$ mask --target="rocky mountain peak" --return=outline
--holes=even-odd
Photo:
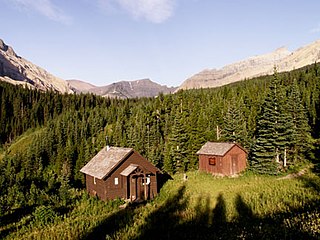
[[[0,41],[0,49],[3,51],[7,51],[8,47],[1,38]]]
[[[1,38],[0,40],[0,50],[1,50],[8,53],[8,54],[12,56],[16,56],[17,57],[16,53],[14,52],[13,48],[5,44],[3,40]]]
[[[73,91],[65,80],[59,78],[54,76],[43,69],[39,67],[25,59],[20,57],[14,52],[13,48],[5,44],[3,40],[0,39],[0,81],[5,81],[14,84],[25,85],[31,88],[36,88],[44,91],[51,90],[63,93],[73,93]]]

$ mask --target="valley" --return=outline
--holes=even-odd
[[[319,237],[319,128],[319,67],[317,63],[289,72],[273,74],[231,84],[220,88],[185,90],[172,94],[161,94],[156,98],[126,99],[106,98],[90,94],[62,94],[32,90],[6,83],[0,83],[1,106],[0,123],[1,158],[0,163],[3,173],[0,177],[0,220],[0,236],[4,239],[106,239],[151,239],[183,238],[188,239],[202,239],[214,236],[226,239],[241,237],[246,238],[315,239]],[[86,194],[84,175],[79,171],[106,143],[106,135],[111,146],[132,147],[163,172],[169,174],[173,178],[164,184],[156,198],[141,205],[133,203],[124,208],[123,200],[117,199],[104,202]],[[198,157],[196,153],[206,141],[239,142],[248,152],[248,169],[236,178],[220,178],[198,171]],[[306,173],[296,178],[278,179],[308,168]],[[188,175],[187,181],[183,181],[183,173]],[[278,125],[268,119],[277,119]]]

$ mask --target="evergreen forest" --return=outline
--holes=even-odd
[[[248,151],[248,170],[246,174],[265,177],[279,176],[293,172],[301,167],[311,164],[315,170],[319,169],[320,139],[320,64],[314,64],[291,72],[279,73],[275,70],[273,75],[260,77],[213,89],[182,90],[174,94],[166,95],[161,94],[154,98],[124,99],[126,100],[105,98],[91,94],[59,94],[55,92],[42,92],[0,82],[0,166],[2,170],[0,177],[0,238],[4,238],[13,232],[19,231],[31,223],[36,221],[38,229],[54,222],[57,217],[63,218],[75,208],[82,212],[81,203],[92,207],[93,211],[102,203],[90,198],[84,193],[85,185],[84,175],[78,171],[106,144],[113,146],[132,147],[165,173],[175,177],[187,172],[195,173],[198,168],[198,157],[196,153],[206,141],[237,142]],[[120,200],[105,203],[113,212]],[[75,238],[82,237],[80,228]],[[314,188],[319,192],[319,186]],[[317,211],[316,219],[320,217]],[[112,231],[109,235],[114,238]]]

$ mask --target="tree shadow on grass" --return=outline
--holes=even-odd
[[[172,236],[173,230],[178,226],[179,222],[182,217],[178,214],[182,211],[187,207],[189,200],[185,195],[186,186],[182,185],[184,186],[180,187],[176,194],[166,200],[166,202],[162,205],[155,211],[151,212],[145,220],[145,224],[141,225],[138,230],[138,235],[135,239],[139,240],[148,239],[176,239]]]
[[[291,210],[285,212],[281,212],[265,216],[266,217],[260,217],[254,214],[251,208],[243,199],[241,195],[237,195],[235,203],[238,215],[234,222],[234,237],[243,237],[246,239],[313,239],[319,239],[311,233],[307,231],[300,228],[299,224],[293,225],[287,223],[291,220],[299,213],[307,213],[309,209],[296,208],[289,206],[287,207]]]
[[[144,223],[139,226],[137,230],[136,237],[131,238],[137,240],[156,239],[190,239],[194,240],[199,239],[297,239],[320,239],[320,237],[303,228],[301,224],[291,220],[300,214],[308,214],[309,208],[295,208],[288,205],[289,211],[271,214],[266,216],[260,216],[256,215],[250,205],[246,203],[241,195],[237,195],[234,204],[237,214],[233,219],[227,219],[226,214],[226,203],[222,193],[217,197],[216,206],[212,209],[210,205],[210,197],[203,198],[202,196],[198,198],[194,210],[195,215],[185,215],[191,214],[189,197],[186,193],[186,186],[181,186],[178,191],[144,219]],[[117,232],[135,224],[135,215],[137,212],[133,206],[119,211],[106,218],[101,224],[88,233],[81,239],[105,239],[109,236],[110,238],[114,237]],[[302,218],[298,218],[298,222]]]
[[[225,227],[227,226],[226,209],[226,204],[223,195],[219,194],[216,205],[212,210],[210,204],[210,199],[208,196],[205,200],[205,205],[202,204],[204,198],[199,198],[195,209],[196,215],[191,219],[180,224],[178,228],[175,230],[174,235],[175,239],[222,239],[221,237],[226,231]]]
[[[203,199],[203,197],[199,197],[195,208],[196,214],[189,222],[185,220],[186,216],[184,215],[189,203],[189,197],[185,195],[185,186],[182,186],[175,195],[170,198],[160,207],[146,218],[145,223],[139,227],[137,236],[134,240],[161,239],[214,239],[211,230],[212,224],[221,225],[225,224],[226,220],[226,206],[222,195],[219,195],[217,204],[214,210],[211,213],[210,202],[210,198]],[[215,219],[211,219],[213,215]]]
[[[188,197],[184,196],[185,189],[181,188],[179,192],[173,197],[167,200],[165,204],[148,216],[144,225],[140,226],[136,239],[194,239],[263,239],[320,239],[306,231],[302,230],[298,225],[292,226],[285,225],[286,219],[292,217],[292,212],[281,213],[260,217],[255,215],[250,205],[245,202],[241,195],[237,195],[234,203],[237,211],[237,216],[233,219],[228,221],[226,217],[226,204],[222,193],[217,198],[217,204],[211,211],[210,204],[210,198],[203,199],[202,197],[199,198],[195,208],[196,214],[192,219],[186,221],[183,212],[188,206]],[[298,211],[301,212],[308,210],[290,208],[294,212]]]
[[[161,206],[154,212],[151,213],[145,220],[146,223],[139,228],[139,237],[136,239],[160,239],[170,239],[170,237],[166,235],[168,229],[174,228],[180,217],[177,213],[183,210],[187,206],[188,200],[184,197],[185,190],[185,186],[182,186],[175,195],[171,197]],[[83,237],[81,239],[85,240],[98,239],[105,239],[108,237],[112,239],[116,233],[122,230],[128,225],[134,224],[136,211],[135,210],[141,206],[130,205],[130,206],[124,209],[118,211],[113,214],[105,219],[96,227],[89,232]],[[158,236],[155,238],[152,236]]]
[[[5,226],[8,225],[12,224],[12,226],[10,227],[5,228],[5,230],[1,231],[0,232],[0,239],[4,238],[6,236],[14,229],[16,229],[16,227],[13,223],[19,222],[22,218],[30,214],[34,211],[35,207],[33,206],[29,206],[27,207],[19,208],[14,210],[10,213],[2,216],[0,218],[0,229]]]
[[[302,176],[298,178],[299,180],[303,182],[303,183],[306,188],[310,188],[319,193],[320,193],[320,177],[316,178],[314,178],[307,176]]]
[[[159,193],[161,189],[168,180],[172,180],[173,178],[167,173],[160,173],[159,175],[158,173],[157,186],[157,190]]]
[[[94,227],[91,231],[88,232],[80,239],[85,240],[103,240],[101,239],[105,240],[108,236],[110,237],[116,233],[118,231],[126,227],[127,224],[131,224],[134,220],[135,211],[134,210],[142,206],[142,204],[136,205],[137,204],[132,204],[127,207],[116,212],[112,214],[99,223],[98,226]]]

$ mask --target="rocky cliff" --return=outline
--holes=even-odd
[[[64,80],[54,76],[38,66],[19,56],[15,52],[12,47],[8,46],[0,39],[0,81],[5,81],[14,84],[20,84],[25,85],[31,88],[39,89],[44,91],[51,90],[63,93],[73,93],[73,91],[70,87],[68,83]]]
[[[212,88],[221,86],[246,79],[264,75],[272,74],[274,70],[274,66],[276,66],[278,72],[288,71],[302,67],[320,61],[320,40],[319,40],[311,44],[301,48],[293,52],[288,51],[286,48],[280,48],[271,53],[258,56],[251,57],[245,60],[228,65],[220,69],[210,69],[204,70],[185,80],[179,88],[180,89],[205,88]]]

